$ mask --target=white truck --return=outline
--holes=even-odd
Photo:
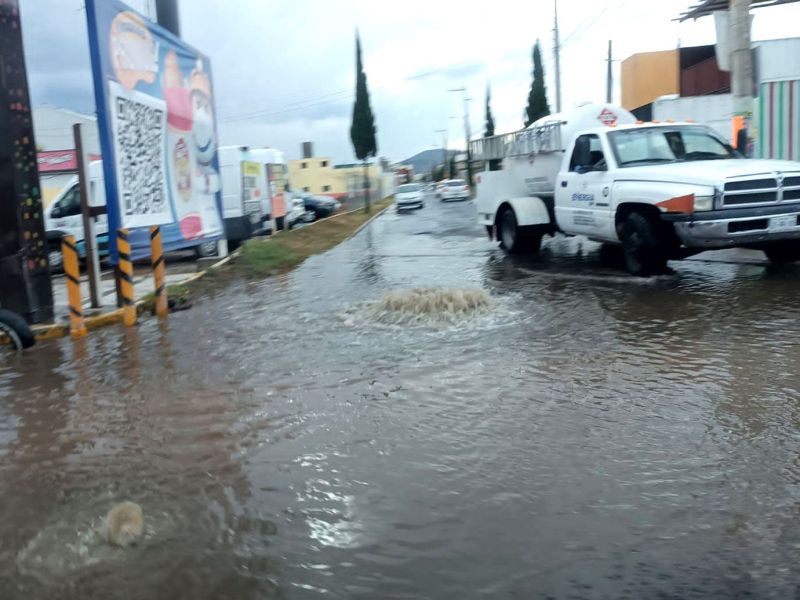
[[[792,262],[800,259],[800,162],[744,159],[716,133],[705,126],[692,123],[640,123],[625,109],[607,104],[587,104],[562,113],[548,116],[517,132],[471,141],[472,160],[484,160],[485,170],[477,175],[476,203],[479,221],[507,252],[538,251],[543,235],[582,235],[599,242],[622,245],[627,270],[633,275],[646,276],[664,272],[668,260],[679,259],[710,249],[743,247],[763,250],[771,262]]]

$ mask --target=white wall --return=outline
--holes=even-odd
[[[84,151],[88,154],[101,154],[96,119],[90,115],[85,115],[66,109],[47,106],[33,107],[33,121],[35,141],[38,147],[44,150],[63,150],[75,148],[72,125],[80,122],[83,126],[83,139]]]
[[[653,104],[653,119],[662,121],[669,120],[681,121],[692,120],[709,126],[730,142],[731,138],[731,122],[733,115],[733,102],[731,94],[718,94],[704,96],[668,98],[657,99]]]
[[[800,79],[800,38],[788,38],[784,39],[757,42],[753,44],[756,49],[756,74],[761,82],[790,79]]]

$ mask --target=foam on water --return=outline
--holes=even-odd
[[[340,315],[347,325],[355,325],[366,321],[379,324],[393,326],[423,325],[444,326],[457,324],[489,314],[496,306],[496,301],[483,289],[416,288],[407,290],[396,290],[388,292],[378,301],[367,302],[345,310]]]

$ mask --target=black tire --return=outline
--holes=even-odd
[[[28,348],[35,344],[35,337],[30,327],[24,318],[13,312],[5,309],[0,309],[0,331],[10,338],[12,345],[16,350],[20,350]]]
[[[800,259],[800,241],[794,240],[778,242],[764,248],[764,252],[770,262],[774,264],[784,264],[796,262]]]
[[[51,273],[59,273],[63,272],[63,256],[61,246],[61,239],[56,240],[51,240],[48,245],[48,261],[50,265]]]
[[[655,219],[643,213],[634,211],[625,218],[620,229],[620,238],[622,242],[624,260],[627,272],[635,276],[646,277],[665,273],[667,265],[667,257],[665,245],[661,239],[659,223]]]
[[[542,234],[538,227],[530,226],[519,227],[514,210],[506,207],[500,215],[498,221],[498,229],[497,236],[500,242],[501,247],[511,254],[519,254],[525,252],[536,252],[540,249],[542,238]]]
[[[195,247],[195,251],[198,258],[208,258],[213,257],[217,255],[217,242],[205,242]]]

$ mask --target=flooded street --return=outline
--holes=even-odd
[[[350,241],[311,259],[290,275],[229,289],[169,318],[167,325],[148,318],[132,332],[115,327],[93,332],[86,340],[46,342],[19,358],[5,358],[0,373],[0,598],[604,598],[795,597],[800,591],[800,320],[800,268],[773,269],[740,252],[673,263],[674,275],[640,281],[605,263],[596,245],[580,239],[550,239],[539,257],[509,258],[476,226],[472,203],[441,204],[430,198],[424,210],[410,214],[385,213]],[[371,318],[365,303],[379,301],[385,293],[419,287],[481,289],[491,294],[491,310],[453,322],[423,320],[399,327]],[[113,548],[101,541],[97,526],[113,503],[134,500],[145,510],[145,538],[129,550]]]

